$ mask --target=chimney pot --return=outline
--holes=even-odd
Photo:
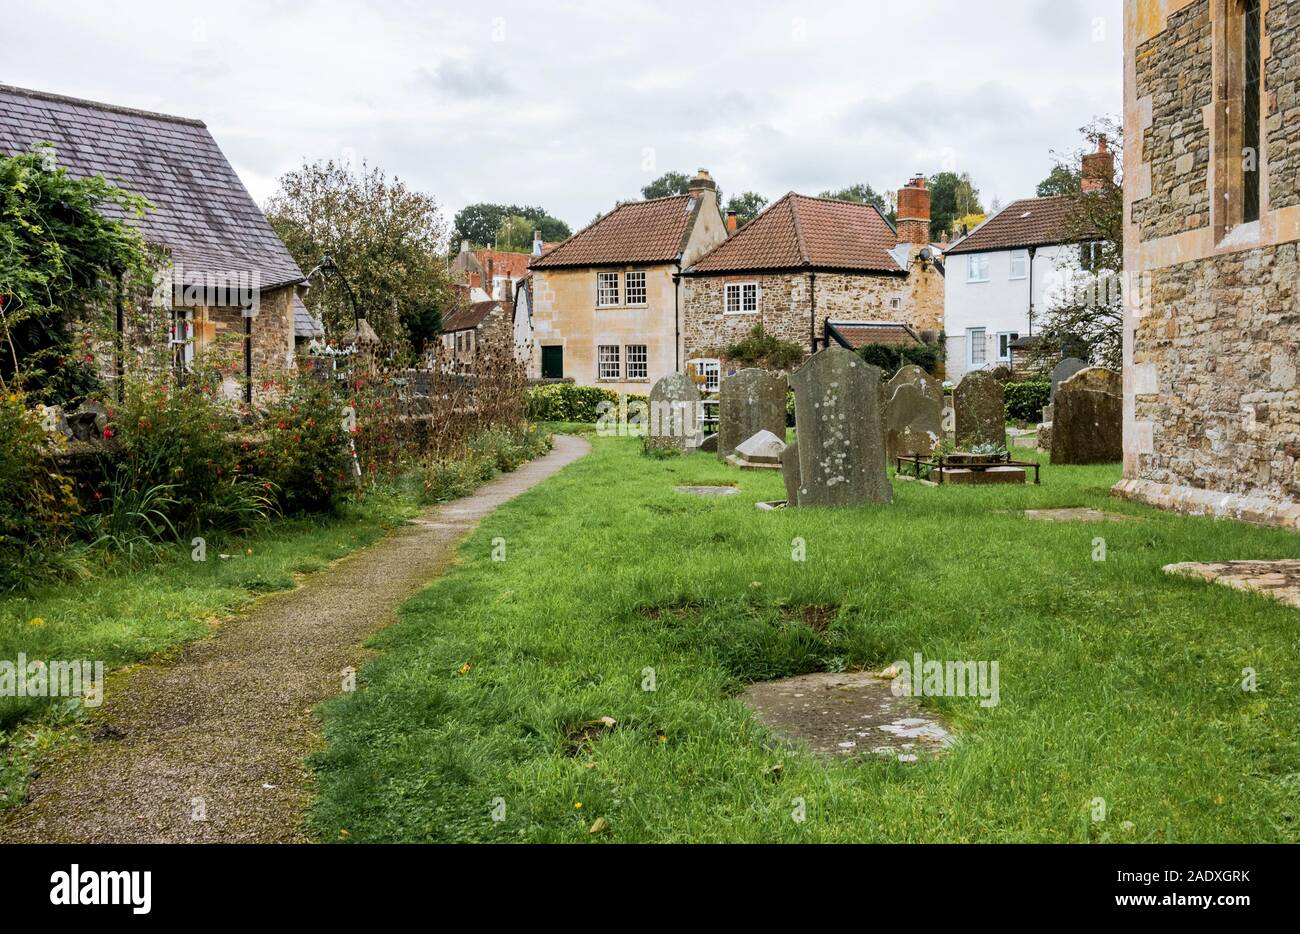
[[[729,233],[734,233],[738,228],[738,216],[737,211],[733,210],[727,211],[726,226]]]

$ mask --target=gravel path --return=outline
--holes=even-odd
[[[108,679],[104,705],[96,713],[97,741],[75,744],[54,759],[32,783],[29,802],[0,820],[0,842],[300,842],[306,839],[302,820],[311,799],[311,775],[303,760],[322,743],[312,706],[341,692],[342,669],[359,664],[365,657],[362,641],[394,620],[397,607],[448,567],[460,542],[494,509],[590,452],[587,441],[558,435],[553,452],[487,484],[469,497],[430,510],[379,543],[345,558],[313,577],[301,589],[260,599],[243,614],[224,623],[213,637],[186,645],[171,661],[129,669]],[[199,801],[207,819],[194,819]]]

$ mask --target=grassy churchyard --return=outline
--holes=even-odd
[[[399,622],[371,640],[380,653],[360,671],[360,689],[323,705],[327,747],[315,760],[319,780],[310,829],[325,841],[1252,841],[1298,841],[1300,701],[1295,610],[1261,597],[1162,573],[1172,562],[1291,556],[1294,534],[1158,512],[1111,498],[1119,467],[1044,466],[1042,486],[935,488],[895,480],[893,505],[759,512],[754,502],[784,498],[779,471],[740,471],[703,452],[660,461],[642,456],[638,440],[589,436],[594,452],[488,517],[460,549],[460,565],[405,605]],[[948,750],[910,762],[868,753],[825,761],[780,740],[736,696],[751,682],[821,671],[879,670],[916,656],[999,663],[997,705],[970,696],[921,698],[957,738]],[[1022,510],[1083,506],[1131,517],[1133,521],[1055,523],[1028,520]],[[677,493],[675,486],[737,484],[736,497],[704,498]]]

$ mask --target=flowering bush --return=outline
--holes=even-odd
[[[0,435],[4,444],[4,456],[0,458],[0,589],[10,589],[39,576],[45,553],[62,544],[69,537],[78,508],[71,480],[52,470],[50,442],[37,414],[27,409],[24,397],[17,393],[0,394]]]
[[[356,482],[351,440],[356,430],[354,422],[336,398],[331,383],[302,372],[288,384],[286,392],[269,407],[261,432],[243,441],[243,470],[254,477],[285,513],[329,511],[337,507]]]

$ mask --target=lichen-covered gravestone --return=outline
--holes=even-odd
[[[1090,365],[1080,358],[1070,357],[1062,360],[1053,368],[1051,375],[1051,382],[1049,398],[1049,402],[1054,403],[1060,383],[1068,379]]]
[[[1054,402],[1054,416],[1051,434],[1051,464],[1091,464],[1120,462],[1123,458],[1122,439],[1123,409],[1121,373],[1100,367],[1082,369],[1061,383]]]
[[[717,454],[720,460],[725,461],[742,442],[765,430],[781,438],[785,438],[786,420],[786,395],[788,383],[785,375],[748,367],[721,381],[719,393],[719,421]]]
[[[653,387],[649,399],[649,424],[646,440],[646,447],[661,450],[673,450],[683,453],[699,445],[703,437],[699,418],[700,398],[696,385],[683,374],[671,374],[660,379]]]
[[[893,465],[897,456],[921,455],[928,456],[942,439],[943,390],[940,383],[918,366],[908,366],[901,369],[886,385],[885,435],[887,464]]]
[[[981,445],[1006,445],[1006,423],[1004,391],[1001,383],[987,371],[977,371],[966,374],[953,392],[955,415],[956,443],[957,449],[966,450]]]
[[[799,465],[798,506],[831,506],[892,502],[892,489],[884,468],[882,420],[880,410],[881,371],[844,348],[830,347],[815,354],[790,378],[795,390]]]

